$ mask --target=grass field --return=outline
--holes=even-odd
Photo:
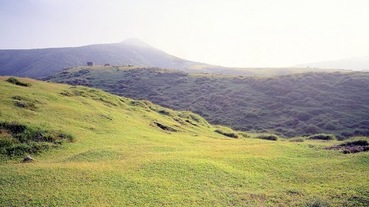
[[[26,79],[18,79],[31,85],[26,87],[12,84],[5,81],[9,77],[0,77],[0,122],[16,121],[30,127],[61,131],[73,135],[75,141],[65,143],[57,148],[37,154],[30,155],[36,160],[30,163],[21,163],[22,157],[1,155],[0,168],[0,206],[368,206],[369,200],[369,152],[345,154],[339,151],[326,150],[325,147],[335,145],[338,141],[307,140],[303,142],[292,142],[282,139],[271,141],[251,138],[231,138],[215,132],[216,127],[208,124],[203,118],[189,112],[178,112],[156,106],[146,101],[136,101],[111,95],[96,89],[48,83]],[[34,104],[16,104],[20,96],[23,102]],[[167,126],[166,130],[159,126]]]

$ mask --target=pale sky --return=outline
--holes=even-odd
[[[369,56],[369,0],[0,0],[0,49],[13,49],[79,46],[91,44],[120,42],[126,39],[134,37],[177,57],[218,65],[242,67],[281,67],[311,62],[365,56]]]

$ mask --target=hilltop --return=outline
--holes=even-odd
[[[137,99],[149,100],[157,104],[179,110],[188,110],[198,113],[214,124],[226,125],[239,130],[274,133],[284,137],[305,136],[320,133],[334,134],[341,139],[353,136],[363,135],[368,136],[369,98],[366,91],[369,86],[369,74],[361,72],[343,73],[308,73],[271,77],[255,77],[229,76],[209,74],[193,74],[156,68],[124,67],[108,67],[96,66],[71,68],[48,78],[51,81],[79,85],[84,85],[102,89],[112,93]]]

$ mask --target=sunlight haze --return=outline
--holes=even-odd
[[[159,0],[155,1],[141,0],[130,1],[124,0],[28,0],[21,1],[7,0],[0,0],[0,49],[21,49],[78,46],[93,44],[120,42],[132,37],[137,38],[161,50],[181,58],[217,65],[240,67],[285,67],[305,63],[346,58],[368,56],[369,46],[369,29],[367,25],[369,18],[369,1],[363,0],[282,0],[278,1],[268,0],[253,1],[249,0],[203,0],[199,1],[191,0]]]

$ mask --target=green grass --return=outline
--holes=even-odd
[[[19,78],[22,82],[30,83],[32,87],[22,87],[6,82],[3,76],[0,80],[0,121],[5,122],[15,121],[28,126],[53,131],[60,131],[72,135],[76,141],[72,143],[65,143],[59,148],[34,155],[35,162],[29,163],[20,163],[21,157],[13,157],[1,156],[0,167],[0,206],[311,206],[315,205],[346,206],[366,206],[369,201],[369,179],[367,175],[369,168],[369,153],[346,154],[325,148],[342,142],[335,140],[328,141],[308,140],[301,142],[291,142],[281,139],[274,141],[247,138],[243,135],[236,140],[215,132],[218,128],[209,124],[198,115],[187,112],[178,112],[160,107],[145,101],[136,101],[111,95],[96,89],[48,83]],[[14,106],[14,96],[26,97],[31,100],[38,100],[38,106],[36,110]],[[171,127],[177,131],[166,131],[153,124],[158,123]]]

